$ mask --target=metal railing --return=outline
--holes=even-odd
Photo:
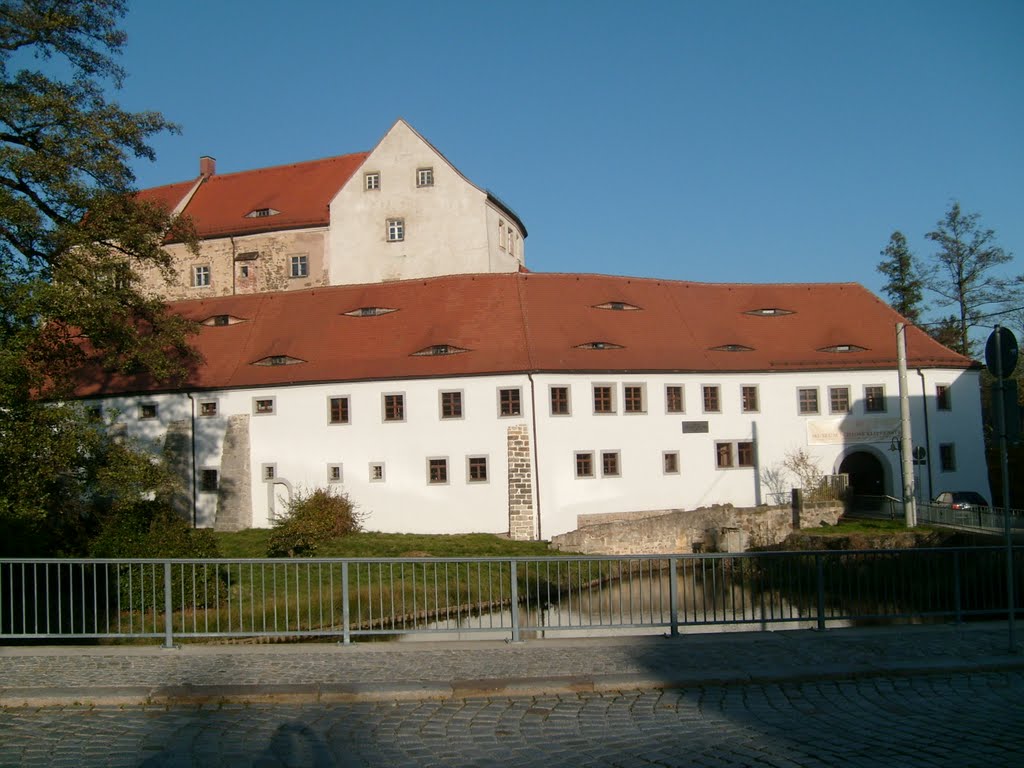
[[[0,559],[0,641],[161,639],[170,648],[176,641],[205,638],[335,638],[345,643],[378,636],[501,637],[515,641],[529,637],[685,631],[723,625],[771,628],[799,625],[823,629],[836,623],[1008,617],[1005,547],[793,552],[618,557],[174,560],[146,559]],[[1024,573],[1024,547],[1013,550],[1017,575]]]
[[[1005,515],[1009,514],[1011,531],[1024,535],[1024,510],[1013,508],[1008,510],[998,507],[980,507],[974,506],[968,509],[955,509],[949,505],[942,505],[929,502],[916,502],[917,523],[954,527],[1001,535],[1005,533]],[[903,500],[890,496],[856,496],[851,499],[846,516],[851,517],[875,519],[902,520],[904,516]]]

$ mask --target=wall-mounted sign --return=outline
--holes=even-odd
[[[869,443],[888,443],[900,434],[900,426],[899,419],[854,418],[839,418],[835,419],[808,420],[807,425],[807,437],[809,445],[823,445]]]

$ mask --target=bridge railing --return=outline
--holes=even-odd
[[[854,622],[957,621],[973,616],[1008,617],[1005,546],[940,549],[688,554],[618,557],[318,559],[0,559],[0,641],[63,641],[100,642],[142,639],[162,640],[168,648],[181,641],[214,638],[333,638],[345,643],[381,636],[524,638],[655,632],[677,633],[728,625],[765,629],[799,626],[821,628]],[[1014,549],[1018,611],[1024,589],[1024,547]]]

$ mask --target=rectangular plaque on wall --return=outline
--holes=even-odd
[[[709,433],[709,421],[684,421],[682,424],[682,430],[683,434],[688,434]]]

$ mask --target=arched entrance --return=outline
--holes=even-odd
[[[842,460],[838,472],[849,476],[849,487],[855,496],[881,496],[886,495],[886,476],[881,460],[871,452],[861,450],[849,454]]]

